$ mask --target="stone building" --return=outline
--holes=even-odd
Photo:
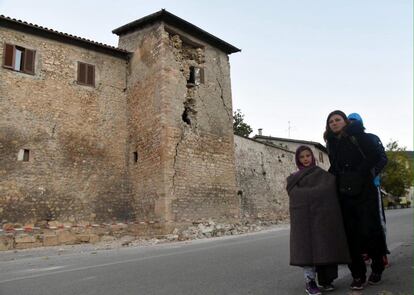
[[[276,146],[277,147],[281,147],[289,150],[295,152],[299,146],[304,145],[310,147],[315,156],[316,164],[327,171],[330,166],[329,159],[326,147],[321,144],[317,142],[294,139],[274,137],[270,136],[266,136],[259,134],[253,137],[255,140]]]
[[[289,175],[297,170],[295,162],[294,152],[283,147],[263,142],[253,139],[235,135],[236,175],[241,214],[243,218],[257,220],[278,222],[280,221],[284,222],[288,221],[289,204],[288,197],[286,190],[286,179]]]
[[[0,77],[0,222],[41,225],[51,221],[68,222],[74,224],[122,221],[153,222],[161,232],[169,231],[171,227],[204,218],[230,221],[239,218],[240,210],[236,184],[229,55],[241,50],[164,10],[162,10],[113,30],[119,37],[119,47],[113,47],[0,15]]]

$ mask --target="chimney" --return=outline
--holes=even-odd
[[[258,130],[258,135],[261,136],[262,136],[262,130],[264,129],[260,128]]]

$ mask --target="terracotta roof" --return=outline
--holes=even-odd
[[[181,30],[204,41],[209,44],[219,49],[228,54],[239,52],[242,50],[220,39],[196,26],[184,20],[169,12],[164,9],[144,17],[113,30],[112,33],[119,35],[123,35],[135,30],[142,28],[153,23],[162,21],[163,22]]]
[[[75,45],[86,48],[105,53],[121,57],[127,58],[130,53],[123,49],[97,42],[84,38],[61,32],[34,24],[12,18],[0,14],[0,26],[10,28],[16,30],[21,31],[51,39]]]

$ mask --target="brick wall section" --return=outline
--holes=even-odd
[[[256,219],[274,221],[287,220],[289,208],[288,196],[286,190],[286,179],[289,175],[297,170],[294,159],[294,153],[289,151],[263,144],[256,141],[235,135],[236,174],[237,178],[238,192],[242,216],[248,219]]]
[[[47,39],[30,35],[0,27],[0,60],[3,61],[4,43],[9,43],[36,50],[36,68],[35,75],[29,75],[0,67],[0,169],[0,222],[41,223],[47,220],[55,220],[75,222],[88,221],[90,222],[132,218],[131,201],[126,193],[125,144],[127,138],[126,105],[126,96],[124,92],[126,85],[126,61],[118,58]],[[96,87],[79,86],[76,82],[78,60],[96,66]],[[30,149],[31,157],[29,162],[16,161],[19,149]]]
[[[163,221],[165,217],[165,181],[163,177],[163,145],[164,121],[162,89],[162,70],[163,66],[162,49],[162,27],[159,23],[141,30],[129,33],[120,37],[119,42],[119,47],[134,53],[130,61],[128,77],[127,98],[128,138],[127,147],[130,160],[128,169],[132,195],[135,202],[134,210],[136,214],[137,220],[152,220]],[[134,163],[132,155],[136,151],[138,155],[138,161]]]

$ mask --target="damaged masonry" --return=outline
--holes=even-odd
[[[0,232],[0,250],[49,245],[97,242],[107,235],[119,237],[125,235],[153,237],[175,233],[183,233],[191,226],[202,224],[221,224],[211,235],[225,234],[246,224],[243,218],[259,219],[263,216],[276,223],[287,210],[278,202],[256,202],[250,198],[249,186],[242,189],[235,172],[244,170],[235,161],[235,146],[241,157],[244,143],[236,144],[233,132],[229,54],[236,53],[239,49],[166,11],[162,10],[113,30],[120,37],[117,48],[9,18],[0,16],[0,34],[3,57],[0,110],[4,115],[0,120],[0,218],[2,225]],[[286,153],[286,161],[294,159],[288,151],[278,149],[271,158]],[[258,181],[270,181],[270,172],[259,175]],[[20,66],[14,57],[23,52]],[[262,171],[268,162],[261,158]],[[272,208],[267,214],[260,208]]]

